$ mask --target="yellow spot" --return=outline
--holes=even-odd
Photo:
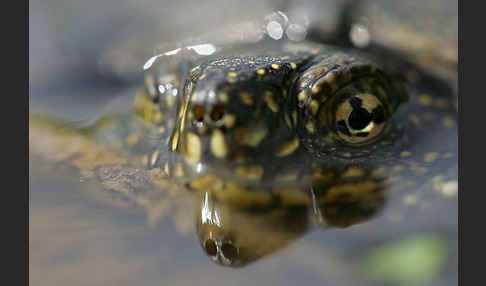
[[[266,91],[264,95],[264,99],[266,102],[269,108],[274,112],[278,112],[279,108],[279,106],[276,102],[273,96],[272,92],[268,91]]]
[[[280,203],[284,206],[297,206],[308,205],[311,203],[310,198],[306,193],[301,191],[299,188],[293,187],[279,187],[281,188],[274,189],[273,188],[272,193],[276,196],[280,197]]]
[[[317,113],[319,106],[319,102],[318,104],[317,100],[312,100],[310,104],[310,110],[313,116],[314,114],[314,117]]]
[[[192,132],[188,132],[186,136],[186,142],[185,146],[184,155],[185,159],[188,164],[194,165],[200,162],[201,157],[202,153],[202,144],[200,139],[199,136]]]
[[[251,165],[249,166],[242,166],[235,168],[235,174],[241,177],[244,177],[248,179],[255,180],[260,180],[263,175],[263,169],[261,166],[257,165]]]
[[[227,147],[224,135],[221,130],[217,129],[213,131],[210,141],[210,148],[213,155],[219,158],[222,158],[226,156],[228,151],[227,152]]]
[[[163,126],[158,129],[158,134],[163,134],[165,132],[165,128]]]
[[[271,67],[276,70],[277,70],[281,67],[277,64],[272,64]]]
[[[348,158],[349,158],[353,155],[349,152],[343,152],[345,153],[340,153],[341,156]]]
[[[364,170],[357,167],[352,167],[348,169],[340,176],[343,178],[352,178],[363,177],[365,174]]]
[[[292,69],[296,69],[297,67],[296,63],[292,62],[290,62],[290,65]]]
[[[206,76],[206,74],[202,74],[199,78],[199,80],[201,80],[205,78]]]
[[[432,100],[430,96],[425,95],[421,95],[420,97],[419,95],[418,102],[424,106],[430,106],[432,102]]]
[[[407,151],[402,151],[400,154],[400,156],[406,158],[404,157],[408,157],[411,156],[411,152]]]
[[[290,59],[290,56],[285,56],[281,57],[281,60],[286,60]]]
[[[234,131],[234,136],[237,142],[242,145],[247,145],[253,147],[255,147],[259,145],[261,141],[265,138],[267,132],[266,128],[261,127],[250,131],[248,129],[244,128],[238,128],[238,129]]]
[[[264,75],[266,71],[264,70],[266,69],[258,69],[257,72],[257,74],[262,75]]]
[[[255,64],[255,61],[249,60],[251,61],[248,61],[249,64]]]
[[[319,53],[320,52],[319,49],[314,49],[310,52],[315,55]]]
[[[308,121],[305,126],[308,132],[311,133],[311,134],[315,132],[315,126],[313,121]]]
[[[321,90],[321,85],[318,85],[312,88],[312,94],[318,94]]]
[[[228,101],[229,98],[227,93],[225,92],[221,92],[220,91],[219,96],[220,101],[224,103]]]
[[[224,126],[228,128],[232,128],[234,126],[236,119],[235,115],[231,114],[226,114],[224,117]]]
[[[283,143],[277,150],[275,154],[276,156],[281,157],[286,156],[294,152],[299,146],[299,139],[296,137],[291,140],[291,141]]]
[[[129,146],[133,146],[137,144],[139,140],[140,136],[140,134],[134,133],[133,133],[128,136],[127,135],[126,141]]]
[[[447,116],[445,117],[444,117],[442,121],[443,125],[447,128],[452,128],[454,125],[454,121],[451,116]]]
[[[241,101],[242,99],[242,102],[248,105],[254,104],[253,103],[253,99],[251,95],[247,92],[242,92],[239,94]]]
[[[227,76],[228,74],[228,77],[236,77],[239,75],[235,72],[228,72]]]
[[[157,150],[152,154],[151,159],[151,166],[154,166],[158,158],[159,154],[159,150]]]
[[[319,200],[319,204],[325,204],[337,202],[344,194],[349,197],[349,201],[359,201],[360,199],[378,191],[380,187],[376,182],[372,181],[363,181],[361,182],[344,184],[340,185],[336,185],[329,188],[325,196],[322,196]]]
[[[302,102],[307,100],[308,95],[307,94],[305,91],[301,91],[298,95],[298,100]]]
[[[424,157],[424,162],[429,163],[430,163],[434,161],[438,158],[439,154],[436,152],[431,152],[427,153]]]
[[[156,111],[153,115],[153,122],[156,123],[160,123],[162,121],[163,117],[162,112],[158,111],[157,113]]]

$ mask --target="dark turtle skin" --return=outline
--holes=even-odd
[[[243,266],[285,246],[316,226],[341,228],[366,221],[380,212],[390,194],[396,195],[414,193],[425,197],[434,184],[446,195],[454,184],[457,190],[457,115],[450,92],[442,83],[411,65],[402,65],[400,61],[368,55],[361,52],[307,42],[295,43],[269,40],[254,44],[218,47],[212,55],[201,56],[190,49],[183,49],[176,57],[161,56],[147,66],[144,87],[136,94],[132,111],[112,114],[86,129],[86,134],[107,146],[132,166],[142,166],[151,172],[142,181],[165,178],[200,195],[198,201],[197,233],[204,250],[213,261],[226,266]],[[135,179],[106,167],[98,177],[107,187],[106,181],[115,178],[129,183]],[[416,75],[411,80],[402,75],[411,73]]]
[[[215,183],[222,190],[235,188],[255,193],[262,188],[300,187],[308,185],[316,175],[332,171],[338,174],[363,174],[382,173],[400,164],[404,172],[421,173],[417,170],[433,168],[436,161],[454,156],[455,141],[438,147],[434,153],[415,147],[421,135],[445,128],[454,128],[455,113],[445,97],[426,94],[410,97],[407,93],[406,82],[398,75],[359,53],[311,43],[286,43],[271,41],[253,45],[224,48],[210,56],[194,57],[186,56],[172,64],[154,64],[147,72],[145,88],[135,98],[135,116],[120,122],[126,149],[137,155],[142,163],[151,169],[159,169],[167,176],[175,178],[194,189],[206,189]],[[120,135],[109,137],[118,143]],[[102,130],[97,136],[108,138]]]
[[[281,41],[266,40],[258,43],[218,47],[212,55],[202,56],[189,49],[182,49],[176,57],[162,56],[148,62],[144,86],[135,97],[133,112],[114,113],[87,129],[88,134],[128,160],[131,165],[146,167],[151,175],[168,179],[200,195],[197,231],[202,247],[213,261],[228,266],[242,266],[281,248],[302,235],[315,225],[325,227],[345,227],[368,220],[381,210],[389,193],[419,192],[434,182],[457,182],[457,139],[456,112],[448,91],[437,81],[409,65],[355,51],[308,42],[294,43]],[[411,72],[417,75],[408,81],[404,75]],[[259,243],[262,236],[268,238],[266,244]]]
[[[137,99],[138,114],[156,129],[164,127],[164,133],[160,135],[147,161],[148,168],[161,168],[170,176],[190,178],[216,172],[223,178],[246,185],[278,185],[308,181],[303,178],[316,169],[310,165],[318,158],[336,167],[337,162],[346,164],[351,157],[356,164],[377,149],[376,141],[385,142],[378,153],[385,151],[385,147],[397,138],[402,125],[392,124],[390,119],[401,103],[407,100],[406,91],[399,80],[386,75],[376,64],[356,54],[342,52],[334,48],[307,43],[297,44],[268,42],[258,45],[243,46],[227,51],[223,49],[220,53],[190,62],[176,64],[182,72],[176,70],[173,76],[162,63],[161,71],[154,67],[155,73],[149,70],[147,91]],[[386,160],[387,156],[375,155]]]

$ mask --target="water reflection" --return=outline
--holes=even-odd
[[[288,193],[281,193],[273,198],[273,202],[267,207],[247,207],[233,201],[229,201],[210,191],[199,193],[197,214],[196,230],[202,248],[210,259],[214,262],[224,266],[241,267],[284,248],[311,230],[317,228],[343,228],[369,220],[383,208],[386,197],[386,189],[380,180],[372,180],[366,178],[338,180],[334,185],[323,184],[323,180],[315,179],[310,186],[301,190],[295,190],[295,194],[303,195],[299,201],[287,197]],[[293,202],[284,202],[289,198]],[[274,190],[267,191],[275,193]]]

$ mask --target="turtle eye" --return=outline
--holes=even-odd
[[[367,93],[359,93],[346,98],[339,103],[338,104],[334,114],[336,131],[339,138],[346,143],[355,144],[362,144],[372,142],[380,136],[385,128],[387,118],[383,104],[377,96]]]

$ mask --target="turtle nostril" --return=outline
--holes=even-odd
[[[210,112],[210,117],[213,121],[217,121],[223,118],[224,112],[224,107],[218,105],[213,107],[211,113]]]
[[[204,118],[204,108],[200,105],[195,105],[193,109],[193,113],[195,120],[199,121],[197,122],[202,122]]]
[[[206,252],[209,256],[215,256],[217,253],[217,248],[216,244],[213,239],[209,239],[204,243],[204,247]]]
[[[238,249],[230,243],[224,243],[221,247],[222,254],[223,254],[225,258],[232,261],[234,259],[238,257]]]

